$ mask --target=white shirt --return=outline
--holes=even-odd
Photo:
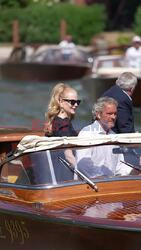
[[[130,100],[131,102],[132,100],[131,96],[129,96],[127,92],[123,90],[122,90],[128,97]]]
[[[125,62],[126,66],[130,67],[139,68],[141,67],[141,48],[140,46],[137,50],[136,48],[132,46],[133,47],[131,47],[126,50],[125,57]]]
[[[68,55],[72,54],[75,48],[75,44],[73,42],[69,42],[65,40],[61,41],[59,44],[60,49],[61,47],[62,54],[67,55]]]
[[[123,155],[121,154],[114,154],[113,152],[113,148],[115,148],[119,146],[107,145],[105,146],[94,146],[91,148],[84,149],[78,150],[76,151],[77,167],[80,171],[84,172],[84,167],[88,172],[88,176],[90,177],[94,177],[104,175],[110,176],[117,175],[128,175],[132,170],[133,169],[121,162],[121,160],[124,161]],[[106,134],[106,133],[98,121],[95,121],[95,122],[88,126],[83,128],[80,132],[78,136],[93,137],[99,134]],[[111,129],[108,134],[114,133]]]

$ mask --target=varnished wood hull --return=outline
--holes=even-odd
[[[2,232],[1,238],[0,240],[1,244],[1,248],[9,250],[23,250],[25,249],[30,250],[34,248],[37,250],[47,250],[84,250],[91,246],[95,249],[103,250],[120,250],[138,250],[141,243],[141,232],[134,232],[121,230],[115,230],[108,228],[99,228],[88,226],[90,225],[84,226],[82,224],[78,226],[74,224],[68,224],[64,222],[51,222],[43,220],[35,220],[31,218],[22,217],[14,216],[2,216],[1,224]],[[7,225],[3,227],[3,221]],[[6,237],[6,239],[3,238]]]
[[[15,201],[11,203],[10,197],[6,199],[1,195],[3,187],[0,187],[0,209],[1,219],[0,223],[1,229],[0,242],[3,249],[26,249],[28,250],[32,248],[46,250],[44,249],[55,250],[84,250],[91,246],[95,249],[103,250],[138,250],[141,243],[141,221],[140,223],[141,210],[140,206],[141,200],[141,189],[140,191],[141,180],[127,180],[125,181],[107,182],[99,183],[99,192],[97,193],[86,186],[88,185],[79,185],[72,187],[67,187],[51,190],[19,190],[7,188],[7,191],[12,191],[15,197]],[[100,204],[97,215],[94,213]],[[127,215],[133,215],[132,217],[125,219]],[[113,205],[117,205],[115,210]],[[123,208],[120,207],[122,203]],[[104,216],[106,210],[107,214]]]
[[[60,64],[30,63],[7,63],[9,62],[0,65],[0,77],[5,80],[24,81],[45,82],[49,81],[64,80],[77,79],[81,78],[85,75],[86,75],[89,70],[89,66],[86,64],[78,64],[80,63],[72,64]]]
[[[86,77],[81,81],[84,88],[88,93],[92,101],[96,101],[108,88],[115,84],[117,78],[100,78]],[[135,91],[133,95],[133,103],[135,107],[141,107],[141,100],[140,96],[141,90],[141,79],[138,79],[138,83],[136,87]]]

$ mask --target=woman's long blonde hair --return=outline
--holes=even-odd
[[[45,132],[47,135],[51,135],[52,133],[52,123],[55,117],[59,114],[61,109],[59,101],[60,101],[60,98],[67,89],[72,89],[69,85],[62,83],[60,83],[56,85],[53,89],[51,95],[50,101],[48,105],[48,110],[45,114],[46,123],[45,126]]]

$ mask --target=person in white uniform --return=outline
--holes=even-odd
[[[70,59],[73,54],[75,53],[76,47],[74,43],[73,44],[71,35],[66,35],[64,39],[65,40],[62,40],[59,44],[59,46],[61,50],[62,55],[64,60],[66,60]]]
[[[132,46],[127,49],[125,53],[125,66],[130,67],[136,68],[140,68],[141,66],[141,38],[138,36],[134,36],[132,40]]]
[[[94,177],[103,175],[105,176],[126,175],[130,174],[133,169],[120,161],[124,161],[123,154],[114,154],[112,149],[119,146],[108,145],[104,145],[106,146],[101,146],[78,150],[77,150],[76,154],[77,164],[77,168],[89,177]],[[100,134],[106,135],[107,134],[115,134],[111,129],[114,125],[116,120],[117,114],[117,101],[110,97],[100,97],[97,101],[93,106],[92,112],[93,116],[94,122],[86,127],[85,127],[80,131],[78,136],[84,136],[88,138],[94,137]]]

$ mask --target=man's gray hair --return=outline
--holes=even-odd
[[[125,72],[121,74],[116,81],[116,85],[118,85],[121,89],[126,90],[124,91],[130,90],[136,87],[137,83],[137,78],[133,73],[129,72]]]
[[[118,103],[114,98],[105,96],[106,97],[101,97],[97,100],[96,104],[95,102],[92,108],[92,115],[94,120],[96,119],[96,115],[97,113],[101,113],[103,110],[106,104],[112,104],[116,106],[117,108],[118,104]]]

